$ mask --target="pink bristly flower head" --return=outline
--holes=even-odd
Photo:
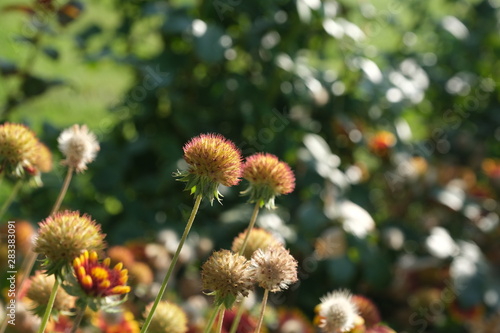
[[[294,174],[287,163],[281,161],[274,155],[266,153],[257,153],[247,158],[243,168],[243,176],[249,183],[249,187],[241,194],[250,196],[249,202],[254,203],[259,203],[261,207],[264,205],[269,208],[274,208],[274,201],[276,196],[292,193],[295,187],[295,178]]]
[[[183,148],[185,161],[189,164],[189,169],[186,171],[174,173],[174,176],[179,177],[180,181],[187,182],[186,187],[192,194],[201,196],[208,199],[212,202],[215,197],[218,201],[221,195],[218,190],[219,183],[225,186],[233,186],[239,183],[242,172],[242,158],[239,149],[229,140],[219,134],[202,134],[191,139]]]

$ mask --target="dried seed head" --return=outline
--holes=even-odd
[[[195,195],[201,195],[212,202],[215,197],[218,201],[220,194],[218,190],[219,183],[225,186],[233,186],[239,183],[242,171],[242,158],[240,152],[231,141],[218,134],[202,134],[192,139],[183,147],[185,160],[189,165],[189,170],[182,172],[178,172],[174,174],[181,181],[187,182],[186,189]]]
[[[73,126],[63,131],[58,138],[59,150],[65,155],[66,159],[62,161],[62,164],[73,167],[76,172],[82,172],[87,169],[87,164],[91,163],[95,158],[100,147],[95,135],[89,131],[86,125],[78,126],[80,125],[73,125]]]
[[[297,280],[297,261],[290,255],[289,251],[284,248],[282,244],[275,244],[277,245],[270,246],[263,250],[259,248],[252,256],[251,263],[252,267],[255,271],[255,279],[259,286],[272,292],[276,292],[287,289],[289,285],[295,283]]]
[[[183,333],[187,332],[188,328],[188,321],[187,316],[181,308],[175,304],[164,301],[159,302],[154,315],[152,319],[149,327],[147,332],[156,333]],[[144,316],[147,317],[151,309],[152,305],[151,303],[145,310]]]
[[[253,228],[250,232],[247,244],[243,252],[243,256],[244,256],[248,259],[250,259],[255,251],[259,249],[264,249],[270,246],[275,244],[279,244],[279,241],[269,232],[264,229],[260,228]],[[235,253],[239,253],[244,241],[245,236],[247,231],[246,230],[233,239],[233,241],[231,250]]]
[[[128,278],[128,273],[127,269],[123,269],[123,264],[119,263],[112,268],[110,266],[110,259],[108,258],[102,262],[98,261],[98,254],[94,251],[84,251],[81,255],[73,260],[73,267],[75,275],[81,288],[85,294],[91,297],[102,297],[125,294],[130,292],[130,287],[126,285]]]
[[[242,194],[250,196],[249,202],[254,203],[260,203],[260,207],[265,206],[269,208],[274,208],[274,200],[276,196],[291,193],[295,187],[295,176],[287,163],[280,161],[275,155],[264,153],[257,153],[247,158],[243,168],[243,177],[250,182],[249,186]]]
[[[54,275],[47,275],[39,271],[37,271],[30,279],[29,286],[25,295],[33,302],[33,312],[41,317],[44,313],[50,297],[55,280]],[[60,312],[69,312],[75,305],[75,298],[67,294],[65,290],[59,287],[56,296],[53,307],[54,314],[56,315]]]
[[[36,170],[33,162],[36,158],[38,146],[38,140],[33,132],[27,127],[20,124],[6,123],[1,125],[0,126],[0,172],[4,172],[9,175],[12,175],[19,178],[25,175],[26,172],[31,175],[35,174]]]
[[[65,211],[56,213],[39,223],[40,228],[39,233],[35,241],[34,252],[44,255],[47,260],[46,264],[47,274],[60,274],[63,267],[71,265],[73,259],[80,255],[84,250],[99,251],[104,247],[104,235],[101,233],[100,226],[93,221],[90,216],[85,214],[81,216],[78,211]]]
[[[254,283],[254,272],[250,267],[250,262],[243,256],[235,254],[228,250],[222,250],[213,253],[202,266],[202,283],[204,289],[213,291],[210,295],[215,295],[215,303],[220,304],[224,303],[226,308],[230,308],[238,296],[247,296]]]
[[[358,311],[356,306],[352,300],[351,294],[348,291],[342,290],[329,293],[321,298],[321,302],[319,305],[319,326],[323,332],[347,332],[355,326],[355,322],[358,315]]]

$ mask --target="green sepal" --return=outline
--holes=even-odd
[[[190,192],[190,194],[195,196],[200,195],[204,198],[209,200],[212,205],[215,198],[220,204],[221,202],[222,194],[218,191],[219,183],[207,177],[194,174],[188,171],[178,171],[173,173],[173,175],[177,180],[182,182],[186,182],[185,190]]]
[[[237,298],[236,296],[232,295],[227,295],[224,297],[219,296],[217,292],[215,291],[206,295],[212,294],[210,295],[215,295],[215,299],[214,302],[216,306],[223,304],[226,309],[231,309]]]
[[[275,198],[277,194],[270,186],[262,184],[256,184],[254,183],[249,185],[247,189],[239,193],[244,196],[250,196],[248,203],[258,203],[260,208],[264,206],[269,209],[275,209]]]

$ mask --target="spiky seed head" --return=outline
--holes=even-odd
[[[94,133],[90,132],[86,125],[79,126],[75,124],[71,127],[63,131],[58,138],[59,149],[67,159],[60,162],[64,165],[70,166],[74,168],[76,172],[80,173],[87,169],[87,164],[91,163],[95,158],[100,148],[99,144]]]
[[[191,139],[183,148],[185,161],[190,165],[188,171],[174,173],[174,176],[178,177],[180,181],[187,182],[186,187],[192,194],[201,196],[213,202],[214,197],[220,202],[218,188],[219,184],[226,186],[233,186],[239,183],[242,171],[242,158],[239,150],[233,142],[218,134],[213,134],[209,133],[200,135]]]
[[[87,214],[82,215],[77,211],[65,211],[56,213],[39,223],[39,233],[35,241],[34,252],[44,255],[46,258],[46,264],[47,274],[62,274],[62,268],[70,266],[74,258],[78,257],[84,250],[95,251],[101,251],[104,247],[104,236],[101,232],[100,226]]]
[[[112,267],[110,267],[111,260],[108,258],[101,262],[99,260],[97,253],[94,251],[85,251],[73,260],[73,265],[74,273],[78,281],[80,287],[85,294],[91,297],[101,297],[122,295],[130,292],[130,288],[127,284],[128,278],[128,270],[123,268],[123,264],[119,263]]]
[[[268,208],[275,208],[274,201],[276,196],[287,194],[292,192],[295,187],[295,176],[287,163],[281,161],[274,155],[266,153],[257,153],[247,158],[243,167],[243,176],[249,183],[249,187],[241,194],[250,196],[249,202],[254,203],[259,203],[261,207],[265,205]]]
[[[27,127],[21,124],[9,123],[0,125],[0,171],[18,178],[23,177],[27,172],[30,176],[36,174],[36,169],[32,162],[36,159],[38,144],[38,140],[33,132]]]
[[[259,249],[264,249],[270,246],[275,244],[279,244],[279,241],[269,232],[264,229],[260,228],[253,228],[250,232],[247,244],[244,250],[242,255],[246,257],[247,259],[251,259],[252,254]],[[235,237],[233,241],[231,250],[235,253],[239,253],[244,241],[247,232],[246,230]]]
[[[319,305],[319,326],[323,332],[346,332],[354,327],[358,314],[358,310],[352,299],[351,295],[346,289],[329,293],[320,299],[322,301]]]
[[[180,307],[175,304],[164,301],[159,302],[154,315],[152,319],[149,327],[147,332],[156,333],[183,333],[187,332],[188,328],[188,319],[186,313]],[[146,307],[144,317],[147,317],[152,307],[152,303]]]
[[[294,284],[297,280],[297,262],[284,247],[282,244],[276,244],[263,249],[259,249],[252,254],[251,265],[255,272],[255,279],[259,286],[272,292],[276,292],[287,289],[289,285]]]
[[[203,289],[213,291],[208,295],[215,295],[215,304],[224,304],[226,308],[230,308],[238,296],[247,296],[249,292],[253,287],[255,274],[250,266],[250,262],[244,257],[227,250],[222,250],[214,252],[202,266],[202,273],[201,273]]]
[[[358,310],[359,315],[364,319],[366,327],[370,327],[380,323],[381,319],[378,308],[372,301],[365,297],[360,295],[352,295],[352,301],[356,306]]]
[[[29,286],[26,292],[26,296],[33,302],[32,310],[36,315],[42,316],[45,310],[49,300],[55,280],[54,275],[47,275],[40,271],[37,271],[30,279]],[[53,307],[53,314],[58,315],[59,313],[68,314],[75,305],[75,298],[66,293],[60,286],[56,295]]]

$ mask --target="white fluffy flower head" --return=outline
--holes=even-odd
[[[351,301],[352,296],[347,290],[340,290],[329,293],[320,299],[321,301],[319,311],[320,321],[319,326],[323,332],[346,332],[350,330],[354,327],[356,318],[358,313],[358,310],[355,304]]]
[[[86,125],[78,126],[80,125],[73,125],[73,126],[63,131],[58,138],[59,150],[65,155],[66,159],[61,162],[63,164],[74,168],[76,172],[82,172],[87,169],[87,164],[92,162],[95,158],[100,147],[95,135],[89,131]]]

